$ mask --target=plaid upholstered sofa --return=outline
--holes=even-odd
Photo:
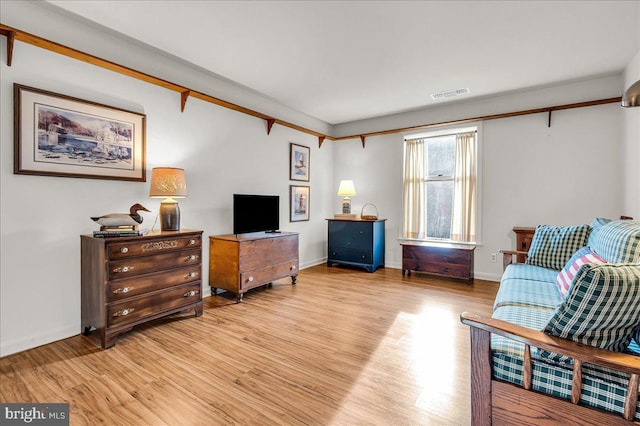
[[[640,221],[595,219],[590,225],[567,227],[537,226],[525,263],[509,264],[503,274],[491,318],[466,312],[461,315],[461,321],[471,327],[471,377],[472,421],[473,425],[494,424],[640,424],[640,408],[638,396],[640,363]],[[506,252],[510,258],[519,252]]]

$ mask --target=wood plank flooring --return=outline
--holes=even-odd
[[[470,423],[469,374],[469,330],[458,321],[462,310],[488,314],[499,284],[477,279],[472,287],[461,281],[440,279],[417,273],[403,278],[400,269],[381,269],[372,274],[359,270],[321,265],[302,270],[294,287],[289,280],[276,281],[271,288],[250,290],[240,305],[222,295],[206,299],[204,316],[166,319],[137,327],[119,338],[114,348],[104,351],[81,335],[0,359],[0,402],[69,402],[71,425],[113,424],[148,425],[284,424],[289,425],[466,425]]]

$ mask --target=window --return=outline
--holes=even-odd
[[[403,237],[419,239],[440,239],[464,242],[476,242],[476,234],[477,128],[465,128],[431,133],[405,139],[405,163],[403,197],[404,211]]]

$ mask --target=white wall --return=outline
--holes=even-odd
[[[267,137],[264,121],[190,98],[184,113],[180,113],[179,94],[18,42],[15,46],[13,67],[6,67],[6,38],[0,37],[0,330],[0,357],[80,333],[80,267],[79,236],[96,229],[88,217],[115,211],[125,211],[136,201],[157,212],[160,200],[148,199],[148,183],[13,175],[13,86],[15,82],[147,114],[147,167],[164,166],[185,167],[190,196],[180,202],[183,228],[203,229],[205,236],[231,232],[231,197],[234,192],[268,193],[281,195],[281,228],[300,232],[301,267],[326,260],[326,219],[340,210],[340,197],[336,196],[339,179],[353,178],[359,194],[352,200],[355,213],[367,202],[375,203],[381,217],[387,218],[386,265],[400,268],[401,254],[398,240],[401,214],[402,134],[368,138],[364,150],[358,140],[325,143],[318,149],[317,138],[276,125]],[[546,128],[546,113],[488,122],[483,125],[483,245],[476,250],[476,277],[497,279],[501,271],[500,262],[490,263],[489,254],[513,246],[512,227],[542,223],[567,224],[591,221],[592,217],[630,214],[638,199],[632,187],[622,195],[623,153],[636,153],[626,161],[627,169],[636,167],[638,154],[633,145],[638,139],[636,116],[626,123],[623,148],[622,112],[615,104],[553,113],[553,127]],[[330,125],[289,109],[161,53],[75,21],[46,4],[26,2],[0,2],[2,22],[222,98],[325,133],[333,133]],[[469,102],[450,104],[434,109],[337,126],[334,134],[348,134],[616,96],[623,85],[620,75]],[[288,166],[289,141],[311,147],[311,221],[288,223]],[[637,57],[628,68],[625,80],[638,73]],[[145,226],[151,226],[156,213],[145,214]],[[205,266],[203,285],[207,292],[208,272]],[[208,259],[208,247],[205,243],[204,258]]]
[[[482,125],[481,244],[475,251],[475,276],[498,281],[502,270],[501,259],[494,263],[490,262],[490,254],[515,247],[514,226],[534,226],[538,224],[565,225],[588,223],[596,216],[616,217],[624,213],[621,186],[622,109],[616,104],[598,106],[553,112],[552,127],[547,128],[547,113],[487,121]],[[359,195],[352,199],[356,212],[367,200],[376,203],[382,217],[386,218],[386,265],[401,268],[401,249],[397,239],[401,233],[402,171],[403,134],[367,138],[364,151],[359,139],[335,143],[334,192],[341,178],[353,178]],[[592,99],[619,96],[620,77],[609,77],[553,87],[551,105],[576,102],[576,97],[594,95]],[[532,97],[544,102],[544,93],[533,91],[488,99],[484,101],[494,112],[507,112],[524,108],[515,108],[519,97],[525,105]],[[482,103],[457,105],[472,117],[488,114]],[[443,110],[423,111],[423,117],[411,117],[424,123],[437,122],[433,117],[448,119]],[[385,126],[402,127],[398,122],[388,121]],[[334,203],[334,210],[339,211],[339,198]],[[357,134],[363,128],[351,127]]]
[[[180,201],[183,227],[204,230],[203,294],[208,295],[208,236],[232,232],[232,193],[280,194],[280,223],[283,230],[300,232],[300,267],[313,265],[326,259],[326,221],[334,199],[333,182],[333,145],[326,142],[320,150],[316,138],[278,125],[267,136],[265,121],[194,99],[189,99],[185,112],[181,114],[179,97],[176,93],[19,42],[15,44],[13,66],[6,66],[6,39],[2,37],[0,47],[0,235],[0,357],[5,355],[78,334],[80,330],[80,236],[98,229],[89,217],[111,212],[126,212],[133,203],[140,202],[154,212],[144,214],[143,226],[152,227],[161,200],[148,198],[148,183],[17,175],[13,174],[13,84],[18,83],[146,114],[147,118],[147,177],[154,166],[184,167],[186,173],[189,197]],[[311,147],[310,182],[311,192],[310,221],[289,223],[289,185],[297,183],[289,180],[289,145],[290,141]],[[154,65],[170,68],[174,65],[169,59],[156,56]]]
[[[623,109],[623,134],[624,146],[623,151],[624,177],[623,181],[624,195],[624,211],[626,215],[631,216],[637,219],[640,218],[640,167],[637,166],[640,164],[640,107]],[[640,49],[635,56],[625,69],[624,78],[623,91],[635,82],[640,80]]]

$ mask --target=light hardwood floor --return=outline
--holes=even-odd
[[[118,424],[141,425],[293,424],[324,425],[425,425],[429,424],[462,425],[470,424],[469,375],[469,330],[458,321],[462,310],[488,314],[499,284],[477,279],[472,287],[461,281],[439,279],[416,273],[404,278],[399,269],[383,268],[372,274],[358,270],[321,265],[302,270],[294,287],[289,280],[276,281],[271,288],[250,290],[240,305],[221,295],[205,299],[204,316],[158,320],[120,336],[114,348],[104,351],[81,335],[0,359],[0,402],[70,402],[71,425]]]

